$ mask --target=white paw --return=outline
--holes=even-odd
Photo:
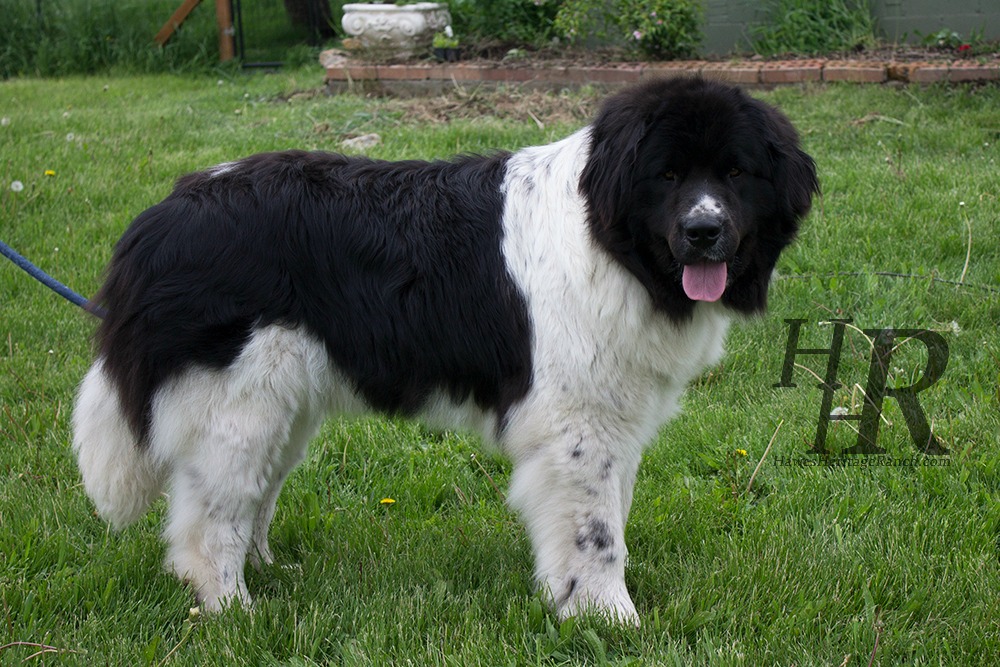
[[[560,620],[575,616],[591,615],[602,616],[612,622],[636,627],[640,626],[640,619],[633,602],[624,585],[615,585],[602,588],[588,587],[573,584],[572,578],[563,595],[564,599],[557,604],[557,614]]]

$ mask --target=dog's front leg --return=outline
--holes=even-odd
[[[642,447],[610,443],[606,433],[596,433],[591,429],[568,428],[543,446],[537,446],[515,458],[510,503],[520,514],[527,528],[533,547],[538,584],[561,618],[583,613],[598,613],[622,622],[638,624],[638,616],[624,581],[626,554],[624,530]]]

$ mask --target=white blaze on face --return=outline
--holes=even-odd
[[[722,205],[713,197],[707,194],[703,194],[696,204],[692,208],[687,215],[691,216],[707,214],[712,215],[720,215],[723,211]]]
[[[725,290],[728,276],[728,269],[725,262],[700,262],[684,266],[682,277],[682,286],[688,298],[698,301],[713,302],[719,300]],[[701,215],[722,215],[723,207],[715,198],[708,194],[703,194],[687,215],[691,217]]]

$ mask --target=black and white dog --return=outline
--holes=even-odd
[[[243,576],[245,560],[271,562],[267,534],[281,487],[326,415],[380,411],[479,432],[513,461],[510,504],[522,517],[533,545],[537,582],[562,617],[591,610],[634,623],[638,615],[626,587],[624,530],[642,449],[675,412],[686,383],[719,359],[731,315],[761,312],[778,255],[792,240],[818,189],[814,162],[799,148],[796,132],[783,114],[735,88],[695,78],[644,84],[611,97],[592,124],[553,145],[439,162],[390,162],[294,151],[256,155],[181,178],[168,198],[139,215],[119,241],[99,296],[109,313],[97,332],[97,358],[80,387],[73,418],[74,445],[86,488],[101,515],[120,527],[138,518],[165,485],[170,491],[166,565],[194,588],[207,610],[250,599]]]

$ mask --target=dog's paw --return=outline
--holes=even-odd
[[[581,585],[572,578],[566,583],[566,591],[555,607],[560,620],[575,616],[601,616],[614,623],[636,627],[640,626],[640,619],[632,600],[623,584],[604,587],[586,587]]]

